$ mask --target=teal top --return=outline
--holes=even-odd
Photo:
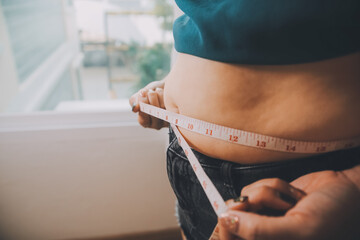
[[[178,18],[174,24],[174,33],[175,47],[177,51],[208,59],[229,63],[266,65],[275,64],[293,64],[317,61],[341,56],[360,51],[360,0],[176,0],[177,4],[185,14]]]

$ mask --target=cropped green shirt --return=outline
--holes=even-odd
[[[174,22],[174,31],[175,47],[177,51],[213,60],[230,63],[267,65],[274,64],[293,64],[317,61],[341,56],[360,51],[360,0],[176,0],[177,5],[185,13]]]

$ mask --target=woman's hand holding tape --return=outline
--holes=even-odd
[[[141,126],[148,128],[161,129],[161,128],[169,126],[167,122],[151,116],[147,114],[140,111],[140,107],[139,103],[142,102],[158,107],[165,109],[164,100],[164,89],[165,81],[165,80],[152,82],[142,89],[140,89],[137,93],[133,94],[129,100],[129,102],[133,112],[139,112],[138,117],[138,121]]]
[[[271,179],[263,179],[244,187],[241,193],[241,197],[227,201],[226,203],[230,210],[235,211],[253,212],[267,214],[282,214],[293,207],[296,203],[306,195],[303,191],[292,186],[288,182],[276,178]],[[225,213],[223,218],[220,218],[220,223],[227,226],[226,228],[220,225],[219,234],[220,239],[233,239],[232,234],[228,229],[232,229],[232,232],[236,232],[239,225],[238,219],[236,215],[234,216]]]
[[[298,196],[301,197],[294,206],[288,205],[277,197],[276,191],[281,190],[278,188],[270,187],[266,184],[267,180],[261,180],[245,188],[241,194],[248,194],[248,201],[232,208],[219,219],[219,234],[221,240],[243,239],[247,239],[251,240],[256,239],[274,239],[278,240],[283,239],[301,240],[324,239],[358,239],[360,232],[359,224],[360,220],[360,189],[359,184],[360,166],[342,172],[324,171],[308,174],[297,179],[291,183],[293,187],[291,191],[296,191]],[[284,210],[289,207],[289,209],[284,216],[270,217],[256,213],[259,208],[264,206]],[[299,189],[305,190],[306,195],[300,196],[301,190],[298,192]],[[280,192],[285,193],[282,189]]]

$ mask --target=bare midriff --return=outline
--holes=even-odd
[[[317,62],[304,64],[263,66],[259,65],[239,65],[223,63],[179,53],[170,73],[165,80],[165,105],[167,110],[209,122],[238,129],[288,139],[310,141],[327,141],[352,138],[360,135],[360,53],[345,56]],[[244,164],[271,162],[303,157],[308,155],[303,154],[279,152],[249,147],[223,141],[202,135],[180,128],[181,132],[192,148],[208,156],[216,158]]]

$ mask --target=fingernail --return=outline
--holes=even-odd
[[[162,89],[163,88],[158,88],[158,87],[154,90],[157,91],[161,91]]]
[[[229,201],[228,200],[227,205],[229,208],[233,208],[237,206],[239,206],[245,202],[248,201],[248,196],[240,196],[234,199],[231,200],[233,201]]]
[[[237,202],[233,200],[231,202],[230,200],[227,204],[228,208],[233,208],[237,206],[240,206],[242,204],[239,202]]]
[[[142,98],[146,97],[146,92],[148,91],[144,90],[141,90],[139,93],[141,97],[144,97]]]
[[[236,198],[235,197],[234,202],[246,202],[248,200],[248,196],[240,196]]]
[[[239,220],[238,216],[231,214],[227,213],[223,213],[220,218],[219,220],[222,225],[232,232],[237,232],[239,227]]]
[[[137,103],[135,101],[132,105],[132,112],[137,105]]]

